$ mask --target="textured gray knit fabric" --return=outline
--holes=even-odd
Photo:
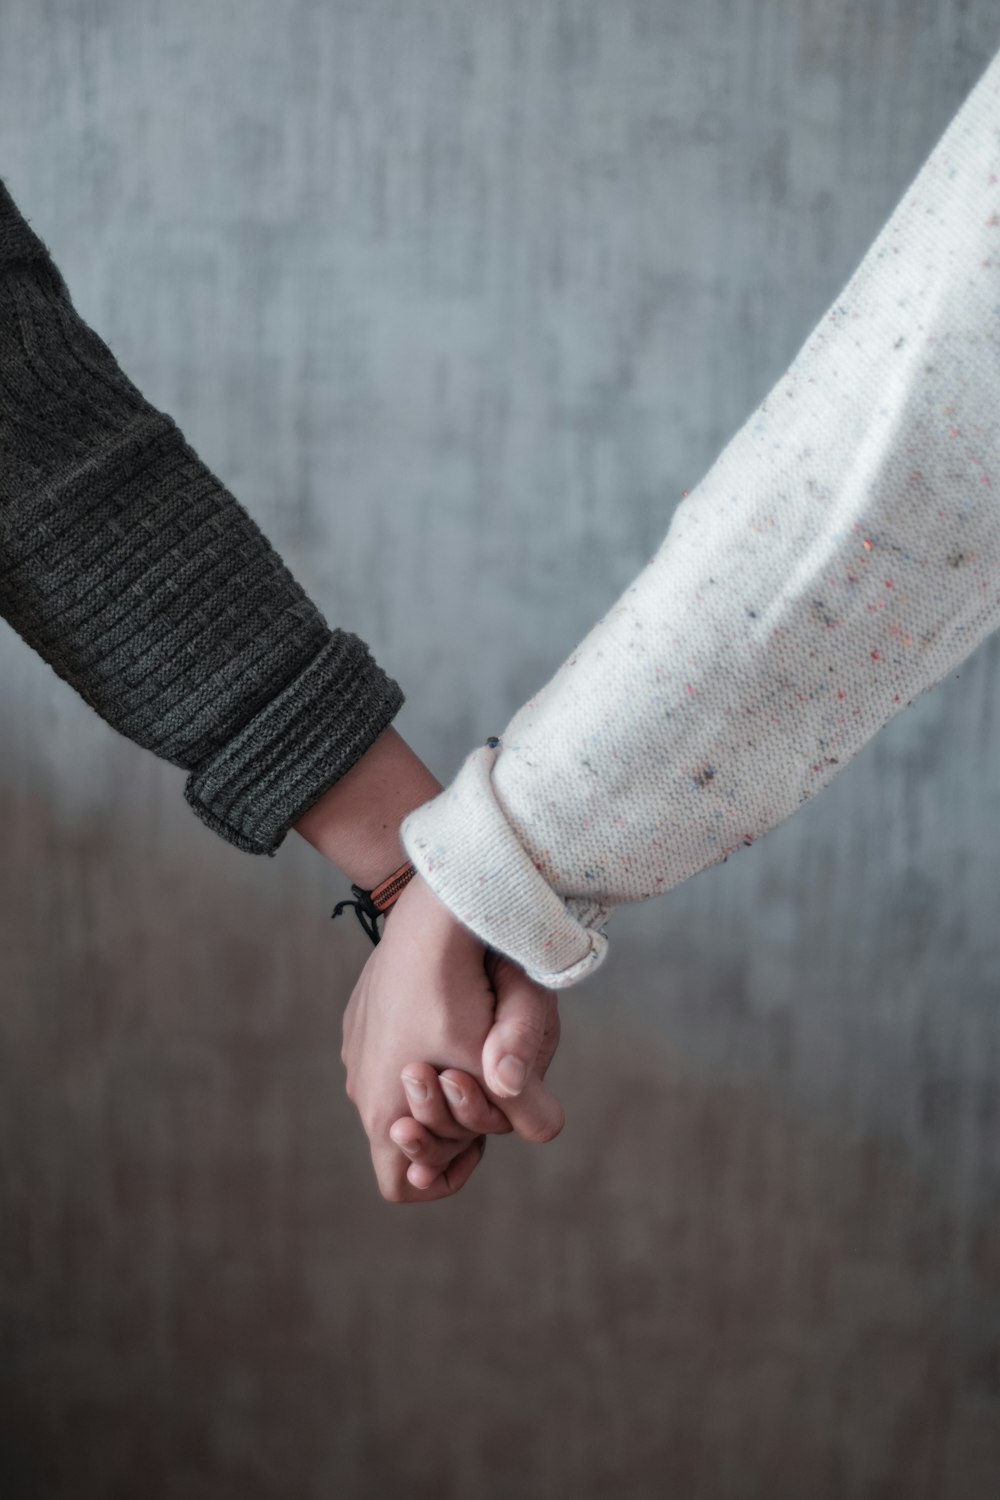
[[[58,270],[0,182],[0,613],[107,722],[133,740],[190,772],[185,794],[199,816],[226,840],[249,852],[272,853],[291,824],[361,756],[399,710],[403,696],[355,636],[330,629],[247,513],[196,456],[170,418],[152,408],[122,372],[108,348],[76,314]]]

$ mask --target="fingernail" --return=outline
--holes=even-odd
[[[404,1074],[403,1081],[408,1096],[415,1102],[425,1102],[428,1096],[427,1086],[420,1080]]]
[[[457,1084],[452,1080],[441,1077],[440,1082],[442,1089],[451,1105],[460,1106],[464,1103],[464,1094]]]
[[[502,1059],[497,1068],[496,1073],[497,1078],[505,1091],[512,1094],[519,1093],[523,1088],[526,1081],[527,1071],[525,1064],[522,1060],[512,1055],[508,1055]]]
[[[410,1156],[415,1156],[419,1154],[422,1149],[422,1143],[414,1140],[407,1140],[397,1144],[399,1144],[404,1153]]]

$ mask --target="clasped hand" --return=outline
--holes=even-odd
[[[480,1160],[487,1135],[515,1132],[526,1141],[550,1141],[563,1127],[563,1109],[542,1082],[560,1039],[556,995],[531,982],[512,962],[489,951],[455,919],[420,878],[412,880],[386,919],[382,940],[369,957],[344,1015],[342,1059],[347,1070],[347,1094],[357,1109],[369,1139],[376,1178],[383,1197],[392,1202],[426,1202],[453,1195],[464,1185]]]

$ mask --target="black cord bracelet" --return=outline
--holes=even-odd
[[[350,886],[354,900],[346,899],[338,903],[331,915],[336,919],[346,908],[353,908],[363,929],[374,945],[378,944],[381,936],[378,925],[379,918],[386,915],[416,873],[415,867],[408,863],[395,872],[373,890],[367,891],[356,885]]]

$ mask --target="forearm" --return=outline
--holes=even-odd
[[[372,889],[407,860],[400,836],[400,825],[406,815],[436,795],[442,786],[394,729],[387,729],[355,765],[295,823],[295,830],[353,882],[364,889]]]
[[[272,853],[288,827],[368,750],[397,712],[403,696],[354,635],[330,628],[245,510],[191,450],[171,419],[146,403],[98,336],[81,321],[47,252],[0,184],[0,613],[105,720],[127,737],[191,772],[185,795],[200,817],[227,840],[251,852]]]
[[[760,836],[820,789],[881,726],[961,661],[1000,621],[1000,428],[995,409],[1000,380],[993,263],[1000,240],[1000,58],[962,109],[844,291],[783,377],[678,512],[660,552],[546,688],[513,718],[498,750],[476,751],[446,794],[407,821],[403,841],[438,895],[486,941],[506,952],[551,987],[575,982],[603,953],[602,923],[613,905],[661,893]]]

